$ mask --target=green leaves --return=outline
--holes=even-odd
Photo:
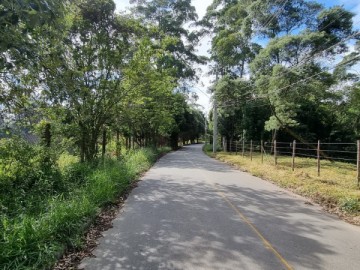
[[[170,43],[165,47],[161,47],[168,52],[165,57],[159,60],[159,65],[166,69],[173,69],[175,73],[174,76],[180,79],[195,79],[195,71],[191,64],[203,62],[195,53],[194,46],[198,40],[198,36],[195,31],[191,31],[185,28],[185,24],[189,24],[197,20],[197,15],[194,6],[192,6],[190,0],[167,0],[165,1],[161,0],[141,1],[135,0],[131,2],[137,4],[134,9],[136,13],[135,14],[140,17],[144,24],[144,28],[156,27],[156,31],[150,32],[152,37],[164,44],[162,40],[170,37],[175,38],[171,41],[177,40]]]
[[[339,105],[339,96],[334,94],[335,89],[341,85],[336,86],[336,78],[340,78],[355,81],[358,76],[353,72],[347,72],[357,61],[358,52],[354,52],[346,56],[336,69],[334,75],[330,72],[335,66],[324,61],[324,57],[333,61],[339,57],[348,50],[348,40],[356,40],[357,35],[352,28],[352,13],[339,6],[326,9],[316,2],[300,0],[292,1],[250,1],[244,0],[238,1],[214,0],[209,7],[206,15],[201,23],[207,31],[213,33],[212,48],[212,59],[215,63],[217,73],[222,75],[222,79],[216,83],[215,92],[220,108],[220,122],[222,134],[226,136],[228,140],[242,134],[241,126],[248,131],[254,127],[246,120],[257,114],[251,110],[252,104],[261,103],[269,104],[262,109],[266,113],[260,113],[255,117],[267,117],[267,119],[260,118],[255,120],[266,124],[261,128],[269,131],[294,129],[306,133],[305,136],[330,136],[330,131],[333,126],[329,118],[333,117],[332,110]],[[236,78],[241,78],[248,83],[248,87],[242,86],[236,82]],[[245,92],[243,97],[239,93],[241,88],[250,90],[251,100]],[[321,131],[316,131],[316,126],[322,126]],[[273,132],[273,136],[277,136],[277,132]]]

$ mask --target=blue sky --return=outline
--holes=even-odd
[[[360,0],[318,0],[316,1],[322,4],[326,7],[329,7],[337,5],[344,6],[346,9],[351,11],[356,14],[355,19],[354,17],[354,22],[357,22],[357,26],[356,28],[360,29]],[[192,0],[193,5],[195,6],[200,17],[201,17],[205,14],[207,6],[213,1],[211,0]],[[118,10],[123,10],[128,7],[129,7],[129,0],[114,0],[117,6]]]
[[[360,29],[360,0],[319,0],[321,1],[317,1],[327,7],[329,7],[337,5],[344,6],[344,8],[354,13],[355,15],[353,22],[354,20],[354,25],[356,29]]]
[[[207,66],[200,66],[202,72],[198,73],[200,80],[194,88],[194,91],[198,93],[199,99],[198,103],[203,106],[205,111],[209,112],[210,107],[209,94],[206,94],[207,90],[211,83],[212,78],[206,75],[207,71]],[[344,8],[354,13],[356,15],[353,19],[355,29],[360,29],[360,0],[317,0],[316,2],[323,4],[326,7],[331,7],[337,5],[344,6]],[[192,0],[192,3],[195,7],[197,11],[200,19],[205,13],[207,6],[213,1],[211,0]],[[197,47],[198,53],[202,55],[206,55],[210,47],[210,38],[205,38],[201,41],[201,45]],[[130,6],[129,4],[129,0],[114,0],[117,6],[117,11],[123,11]]]

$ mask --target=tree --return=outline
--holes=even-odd
[[[122,85],[124,63],[129,56],[132,34],[132,23],[124,17],[114,14],[116,4],[111,0],[102,0],[92,1],[84,0],[73,6],[73,13],[69,20],[68,29],[64,30],[62,35],[48,40],[43,44],[42,53],[39,59],[42,70],[42,75],[45,79],[42,85],[44,99],[54,107],[59,106],[64,107],[71,121],[77,125],[72,134],[76,139],[80,149],[81,161],[92,160],[97,156],[97,142],[103,127],[113,120],[115,106],[125,95]]]
[[[191,0],[131,0],[130,3],[136,4],[134,11],[137,17],[141,19],[145,25],[153,26],[154,25],[158,28],[159,32],[153,32],[153,38],[162,40],[163,35],[171,36],[177,41],[170,44],[165,48],[169,53],[158,59],[158,66],[165,69],[172,69],[174,73],[172,75],[179,79],[195,79],[195,71],[192,65],[194,63],[202,63],[201,58],[195,54],[195,45],[198,40],[198,36],[196,32],[186,29],[184,24],[189,24],[197,20],[197,15],[195,11],[195,7],[191,5]]]
[[[265,135],[263,130],[265,121],[270,116],[270,110],[266,102],[255,95],[255,89],[251,82],[245,80],[240,78],[235,79],[228,75],[226,75],[220,79],[215,86],[214,93],[217,100],[219,115],[219,131],[226,139],[228,146],[232,145],[234,140],[243,139],[264,139]],[[232,149],[229,146],[228,149]]]
[[[156,64],[159,57],[162,57],[168,53],[165,49],[169,44],[175,41],[170,37],[164,37],[161,42],[153,41],[148,37],[144,37],[138,41],[137,47],[128,66],[124,70],[124,79],[123,84],[124,90],[127,94],[120,105],[119,109],[124,118],[119,121],[119,125],[126,129],[127,136],[131,136],[138,140],[139,145],[156,145],[158,137],[168,135],[174,124],[174,120],[172,117],[173,104],[174,100],[173,90],[176,86],[176,79],[172,75],[172,69],[165,69],[159,68]]]
[[[272,39],[264,49],[262,49],[251,64],[252,71],[255,75],[255,80],[259,93],[267,97],[271,105],[273,114],[266,123],[266,130],[275,130],[274,137],[275,140],[276,131],[282,128],[294,135],[296,134],[289,128],[299,126],[298,117],[299,113],[309,112],[308,107],[310,103],[314,106],[320,106],[329,95],[328,90],[335,82],[330,73],[327,72],[327,67],[322,65],[321,60],[323,55],[331,57],[345,50],[346,46],[340,42],[334,43],[334,40],[341,40],[347,33],[351,33],[350,13],[344,10],[336,9],[338,16],[346,15],[342,26],[336,25],[332,27],[339,30],[330,31],[331,25],[319,26],[306,29],[297,34],[283,36]],[[327,13],[325,10],[319,13],[317,22],[321,24]],[[307,110],[303,110],[302,106],[306,106]]]
[[[278,130],[282,129],[294,136],[300,138],[297,133],[301,133],[303,137],[312,138],[330,138],[334,128],[331,111],[339,100],[337,96],[331,90],[337,82],[330,72],[332,68],[323,64],[323,57],[332,58],[348,50],[346,41],[356,38],[356,34],[352,29],[352,13],[338,6],[326,9],[316,2],[300,0],[290,1],[248,1],[216,0],[209,6],[206,16],[201,23],[204,27],[204,31],[213,34],[212,49],[212,60],[216,62],[217,72],[223,76],[220,82],[216,84],[215,91],[219,106],[221,134],[230,140],[241,133],[240,127],[251,131],[251,123],[246,121],[245,112],[249,113],[249,109],[253,102],[246,93],[238,100],[233,98],[240,93],[238,86],[249,91],[252,98],[262,103],[267,111],[262,116],[268,115],[268,120],[265,124],[265,130],[273,132],[273,139],[277,137]],[[238,85],[237,78],[243,78],[244,84],[248,83],[248,87]],[[321,131],[316,131],[315,123],[323,127]],[[256,119],[263,123],[259,114],[249,114],[260,118]],[[264,49],[253,41],[264,43]],[[222,104],[233,104],[226,106]]]
[[[337,101],[338,106],[335,111],[337,115],[336,120],[337,127],[336,134],[338,137],[342,137],[348,140],[353,140],[359,138],[360,134],[360,112],[359,108],[360,96],[360,73],[356,70],[356,66],[360,61],[360,41],[357,41],[354,46],[354,50],[350,54],[346,55],[343,59],[337,66],[334,72],[338,82],[337,93],[339,97]]]
[[[36,65],[39,52],[39,48],[38,43],[43,39],[37,34],[48,28],[60,29],[67,8],[63,1],[42,1],[38,0],[32,1],[25,0],[19,1],[12,1],[4,0],[0,5],[0,31],[2,38],[0,41],[0,118],[5,122],[12,122],[26,119],[29,120],[33,117],[36,100],[33,89],[34,85],[31,85],[34,80],[33,75],[28,72]]]
[[[181,120],[184,120],[179,123],[179,135],[183,143],[184,144],[185,144],[189,141],[192,143],[198,142],[200,137],[204,133],[205,129],[205,117],[201,111],[195,108],[187,105],[183,113],[183,119]]]

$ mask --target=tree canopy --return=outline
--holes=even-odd
[[[1,91],[0,95],[2,118],[2,134],[9,131],[14,133],[24,130],[36,132],[35,126],[42,121],[50,122],[57,137],[73,141],[82,161],[93,161],[99,154],[99,141],[106,142],[104,137],[116,133],[126,139],[127,145],[156,145],[171,138],[173,147],[177,147],[180,137],[188,137],[186,122],[190,121],[188,115],[200,115],[200,111],[191,107],[187,101],[187,94],[178,91],[183,81],[196,78],[193,64],[201,62],[194,49],[198,34],[187,29],[184,24],[196,21],[197,17],[195,10],[190,1],[134,1],[135,6],[131,15],[119,14],[115,12],[115,3],[111,0],[83,0],[79,1],[19,1],[13,5],[8,1],[0,6],[2,14],[0,25],[2,33],[9,32],[8,39],[1,40]],[[194,137],[199,138],[199,131]]]
[[[353,29],[353,14],[339,6],[327,8],[314,1],[297,0],[291,1],[249,1],[245,0],[231,1],[214,0],[208,8],[207,13],[200,23],[212,37],[211,55],[216,67],[214,71],[222,77],[213,89],[220,108],[220,125],[227,127],[220,130],[222,135],[228,139],[239,138],[246,134],[249,139],[275,139],[279,136],[289,139],[312,140],[318,139],[331,140],[353,140],[358,136],[356,132],[343,132],[348,124],[355,128],[354,123],[344,122],[344,118],[335,113],[344,110],[353,95],[357,88],[357,76],[347,70],[358,63],[357,52],[348,53],[350,44],[360,38],[359,33]],[[252,131],[254,122],[261,122],[261,128],[255,135]]]
[[[51,124],[53,139],[70,141],[82,161],[93,161],[100,155],[99,146],[105,147],[108,140],[115,136],[119,145],[122,137],[125,147],[155,145],[166,142],[176,148],[179,142],[196,141],[205,131],[207,124],[206,116],[190,100],[189,87],[197,78],[196,65],[205,63],[204,58],[196,53],[196,46],[204,33],[212,36],[210,64],[215,67],[211,72],[220,75],[211,90],[219,106],[220,134],[229,141],[248,138],[259,139],[291,138],[337,140],[353,140],[359,136],[359,74],[356,70],[359,62],[359,35],[353,26],[353,14],[339,6],[326,8],[315,1],[298,0],[282,1],[214,0],[209,6],[206,14],[200,21],[191,0],[133,0],[130,14],[117,13],[113,0],[49,1],[23,1],[3,1],[0,6],[0,30],[4,37],[0,42],[0,87],[1,137],[22,133],[37,134],[41,122]]]

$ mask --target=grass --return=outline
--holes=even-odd
[[[170,151],[167,147],[159,150],[149,149],[143,149],[131,152],[123,156],[121,161],[109,159],[95,167],[78,163],[77,157],[69,156],[62,156],[58,162],[62,177],[63,185],[71,185],[63,192],[55,195],[42,198],[41,207],[36,210],[37,214],[27,209],[17,209],[17,215],[8,216],[5,212],[0,212],[0,269],[4,270],[11,269],[49,269],[66,249],[76,249],[81,247],[83,242],[82,236],[103,206],[115,201],[141,173],[150,168],[160,154]]]
[[[235,165],[241,169],[261,178],[266,179],[284,188],[290,189],[296,193],[309,198],[325,207],[327,209],[340,214],[345,214],[355,222],[358,222],[360,215],[360,191],[357,186],[356,175],[356,166],[352,164],[337,162],[332,162],[325,160],[321,160],[321,172],[319,177],[317,174],[317,164],[315,159],[297,157],[295,161],[295,170],[292,171],[291,164],[292,160],[291,157],[281,156],[278,159],[278,163],[275,167],[273,157],[269,156],[264,156],[264,162],[262,163],[260,153],[255,153],[251,162],[249,155],[242,157],[243,156],[228,153],[220,152],[215,155],[210,150],[211,145],[203,149],[210,156],[215,157],[220,160]]]

